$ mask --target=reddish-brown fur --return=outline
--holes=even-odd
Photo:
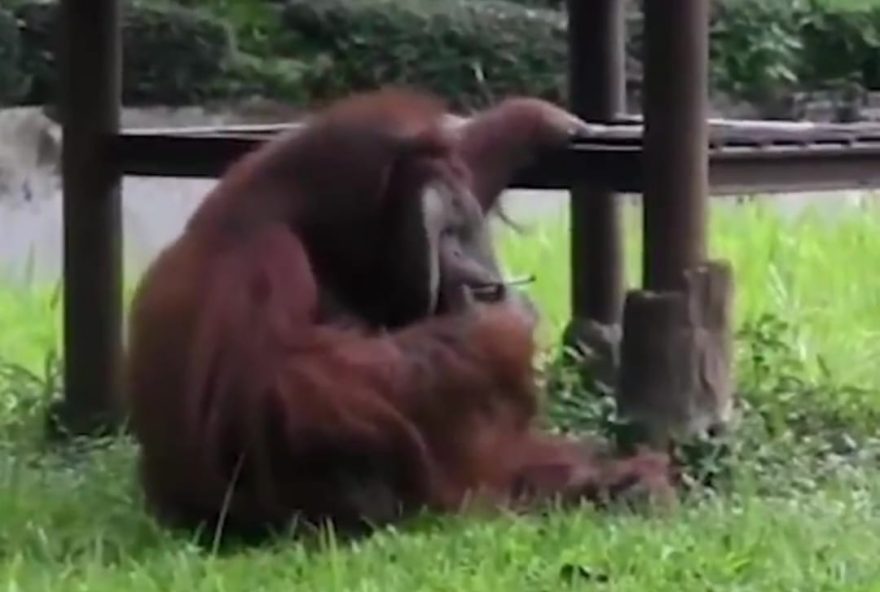
[[[446,175],[472,184],[487,210],[497,196],[504,170],[517,165],[482,152],[479,134],[457,142],[439,127],[444,106],[432,99],[401,92],[379,92],[339,102],[318,116],[312,130],[274,141],[233,166],[195,214],[180,238],[162,253],[142,278],[131,313],[127,382],[134,431],[140,443],[142,479],[151,508],[167,523],[187,526],[224,524],[225,530],[256,534],[298,518],[313,522],[332,519],[341,527],[391,520],[419,508],[453,512],[476,493],[496,504],[556,494],[593,497],[633,478],[666,486],[664,459],[600,462],[571,443],[540,434],[533,425],[538,406],[533,368],[532,321],[513,304],[482,305],[460,313],[413,320],[384,331],[382,263],[395,250],[384,243],[383,211],[397,200],[414,199],[428,177]],[[529,133],[527,117],[505,123]]]

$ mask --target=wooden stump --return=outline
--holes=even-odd
[[[616,324],[604,324],[592,319],[580,318],[574,318],[567,326],[563,335],[563,344],[577,352],[584,376],[588,378],[603,390],[613,391],[617,385],[620,362],[621,327]]]
[[[650,442],[661,443],[673,438],[697,435],[721,427],[730,420],[733,402],[731,315],[734,296],[733,272],[730,263],[712,261],[685,272],[681,291],[659,292],[635,290],[628,294],[625,302],[618,397],[618,409],[623,417],[639,426]]]

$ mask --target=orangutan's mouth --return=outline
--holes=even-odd
[[[508,288],[518,286],[529,284],[535,281],[535,275],[531,275],[503,281],[467,286],[476,300],[483,302],[499,302],[504,298]]]
[[[487,304],[502,302],[508,297],[510,288],[528,284],[536,280],[533,275],[507,280],[465,284],[467,285],[448,286],[440,291],[439,296],[435,310],[435,314],[442,314],[459,312],[468,308],[477,302]]]

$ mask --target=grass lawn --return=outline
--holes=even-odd
[[[880,409],[880,207],[831,216],[812,213],[789,222],[758,203],[736,209],[716,205],[712,211],[712,252],[735,262],[737,274],[738,377],[744,400],[741,423],[726,458],[701,455],[702,467],[735,477],[714,492],[703,491],[673,513],[652,516],[621,513],[598,515],[588,508],[527,518],[485,517],[427,518],[354,544],[337,543],[330,535],[310,544],[285,539],[263,548],[216,555],[158,529],[142,511],[132,477],[132,448],[125,440],[84,456],[68,459],[42,449],[36,429],[46,400],[56,389],[55,366],[47,353],[56,345],[58,324],[55,287],[0,288],[0,567],[0,590],[208,590],[545,591],[561,590],[880,590],[880,485],[876,423]],[[565,219],[534,228],[524,238],[507,231],[502,238],[505,259],[512,272],[538,274],[534,292],[547,318],[543,337],[553,343],[567,318],[568,250]],[[638,279],[638,235],[630,231],[630,275]],[[571,423],[591,426],[591,407],[580,399],[584,417]],[[629,230],[637,229],[636,211],[628,211]],[[577,404],[561,413],[578,414]]]

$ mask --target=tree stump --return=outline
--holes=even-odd
[[[682,290],[658,292],[637,289],[629,292],[625,301],[618,398],[618,409],[624,418],[638,426],[649,441],[658,444],[677,438],[704,434],[729,422],[733,405],[732,355],[733,347],[731,323],[734,288],[732,267],[728,262],[712,261],[685,272]]]

